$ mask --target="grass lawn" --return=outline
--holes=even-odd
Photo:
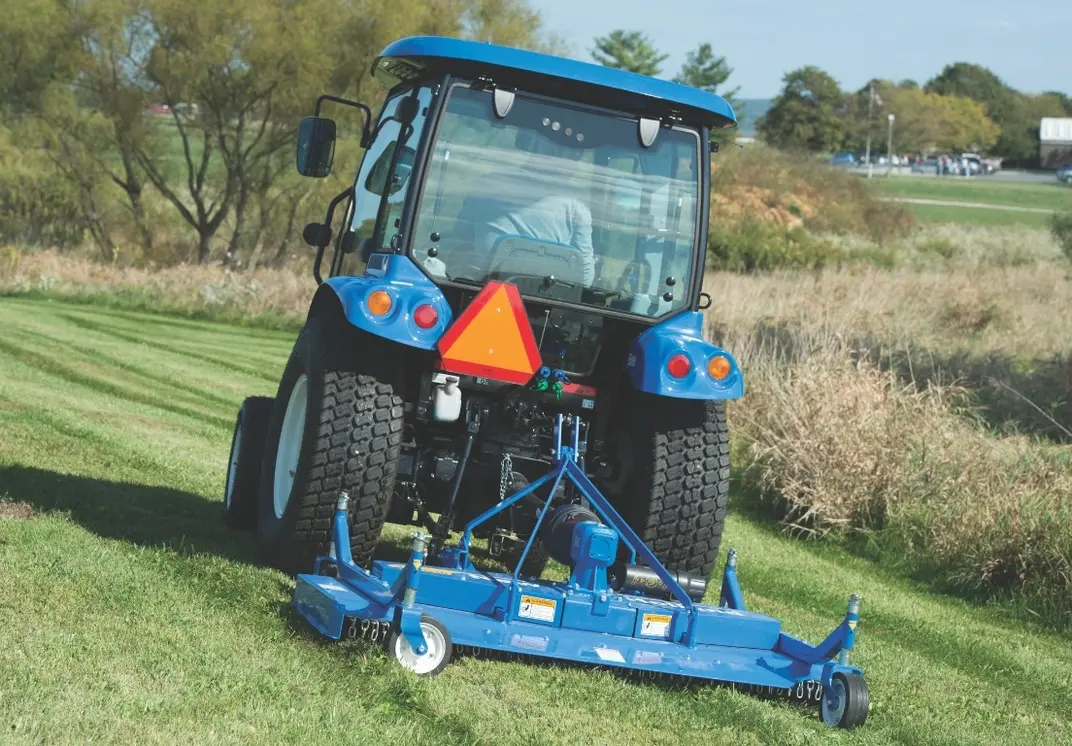
[[[415,680],[371,643],[326,644],[285,613],[293,582],[281,573],[256,566],[251,537],[226,531],[220,519],[220,499],[233,414],[244,395],[271,394],[294,335],[56,302],[0,298],[0,496],[32,505],[33,517],[0,517],[0,743],[21,744],[450,744],[1051,744],[1072,742],[1072,638],[1009,621],[1000,608],[979,608],[887,575],[868,562],[823,546],[785,538],[759,520],[733,515],[724,542],[741,552],[740,576],[750,607],[782,618],[787,631],[817,640],[839,621],[850,591],[863,593],[863,614],[854,660],[867,672],[873,704],[869,723],[854,733],[831,732],[809,710],[712,686],[677,689],[624,679],[607,671],[461,658],[434,680]],[[388,539],[403,542],[407,530],[394,526]]]
[[[998,181],[991,178],[979,177],[967,179],[954,177],[936,178],[908,176],[871,179],[872,187],[883,196],[982,203],[986,204],[1046,209],[1058,211],[1072,209],[1072,188],[1057,183],[1049,184],[1022,182]],[[984,210],[976,209],[973,213],[980,213]]]
[[[935,223],[956,223],[980,226],[1005,226],[1022,225],[1041,228],[1048,228],[1052,217],[1048,214],[998,209],[929,204],[905,204],[904,207],[911,212],[921,221]]]

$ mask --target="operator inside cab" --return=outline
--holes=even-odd
[[[471,228],[474,256],[482,265],[489,262],[506,237],[514,236],[571,247],[579,252],[584,287],[591,287],[595,277],[595,259],[592,241],[592,212],[573,187],[565,172],[576,169],[582,150],[557,145],[543,135],[520,129],[516,136],[517,155],[507,164],[501,164],[481,178],[479,187],[466,198],[458,215],[460,224]],[[536,193],[546,195],[533,200],[533,182],[540,186]]]

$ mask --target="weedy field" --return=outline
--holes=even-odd
[[[837,621],[852,590],[865,596],[856,660],[867,671],[874,705],[866,728],[853,733],[835,733],[820,725],[814,711],[717,687],[676,688],[621,678],[608,671],[462,658],[431,682],[410,678],[372,643],[325,644],[286,613],[291,579],[255,564],[251,538],[223,529],[220,494],[233,414],[243,395],[271,393],[294,334],[51,301],[3,297],[0,302],[0,570],[4,586],[0,607],[0,742],[13,745],[87,743],[295,744],[364,743],[448,744],[1063,743],[1072,741],[1072,637],[1015,620],[1004,606],[978,606],[940,594],[830,545],[788,538],[748,510],[734,510],[724,541],[741,552],[740,574],[750,606],[782,618],[787,630],[816,640]],[[407,532],[396,526],[390,536],[399,544]]]

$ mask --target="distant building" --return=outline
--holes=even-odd
[[[1042,118],[1040,124],[1040,163],[1043,168],[1056,169],[1066,165],[1072,165],[1072,118]]]

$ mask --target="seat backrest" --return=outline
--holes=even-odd
[[[539,240],[516,235],[503,235],[494,243],[491,278],[517,285],[523,294],[548,297],[560,300],[579,302],[583,291],[584,272],[581,252],[572,246]]]

